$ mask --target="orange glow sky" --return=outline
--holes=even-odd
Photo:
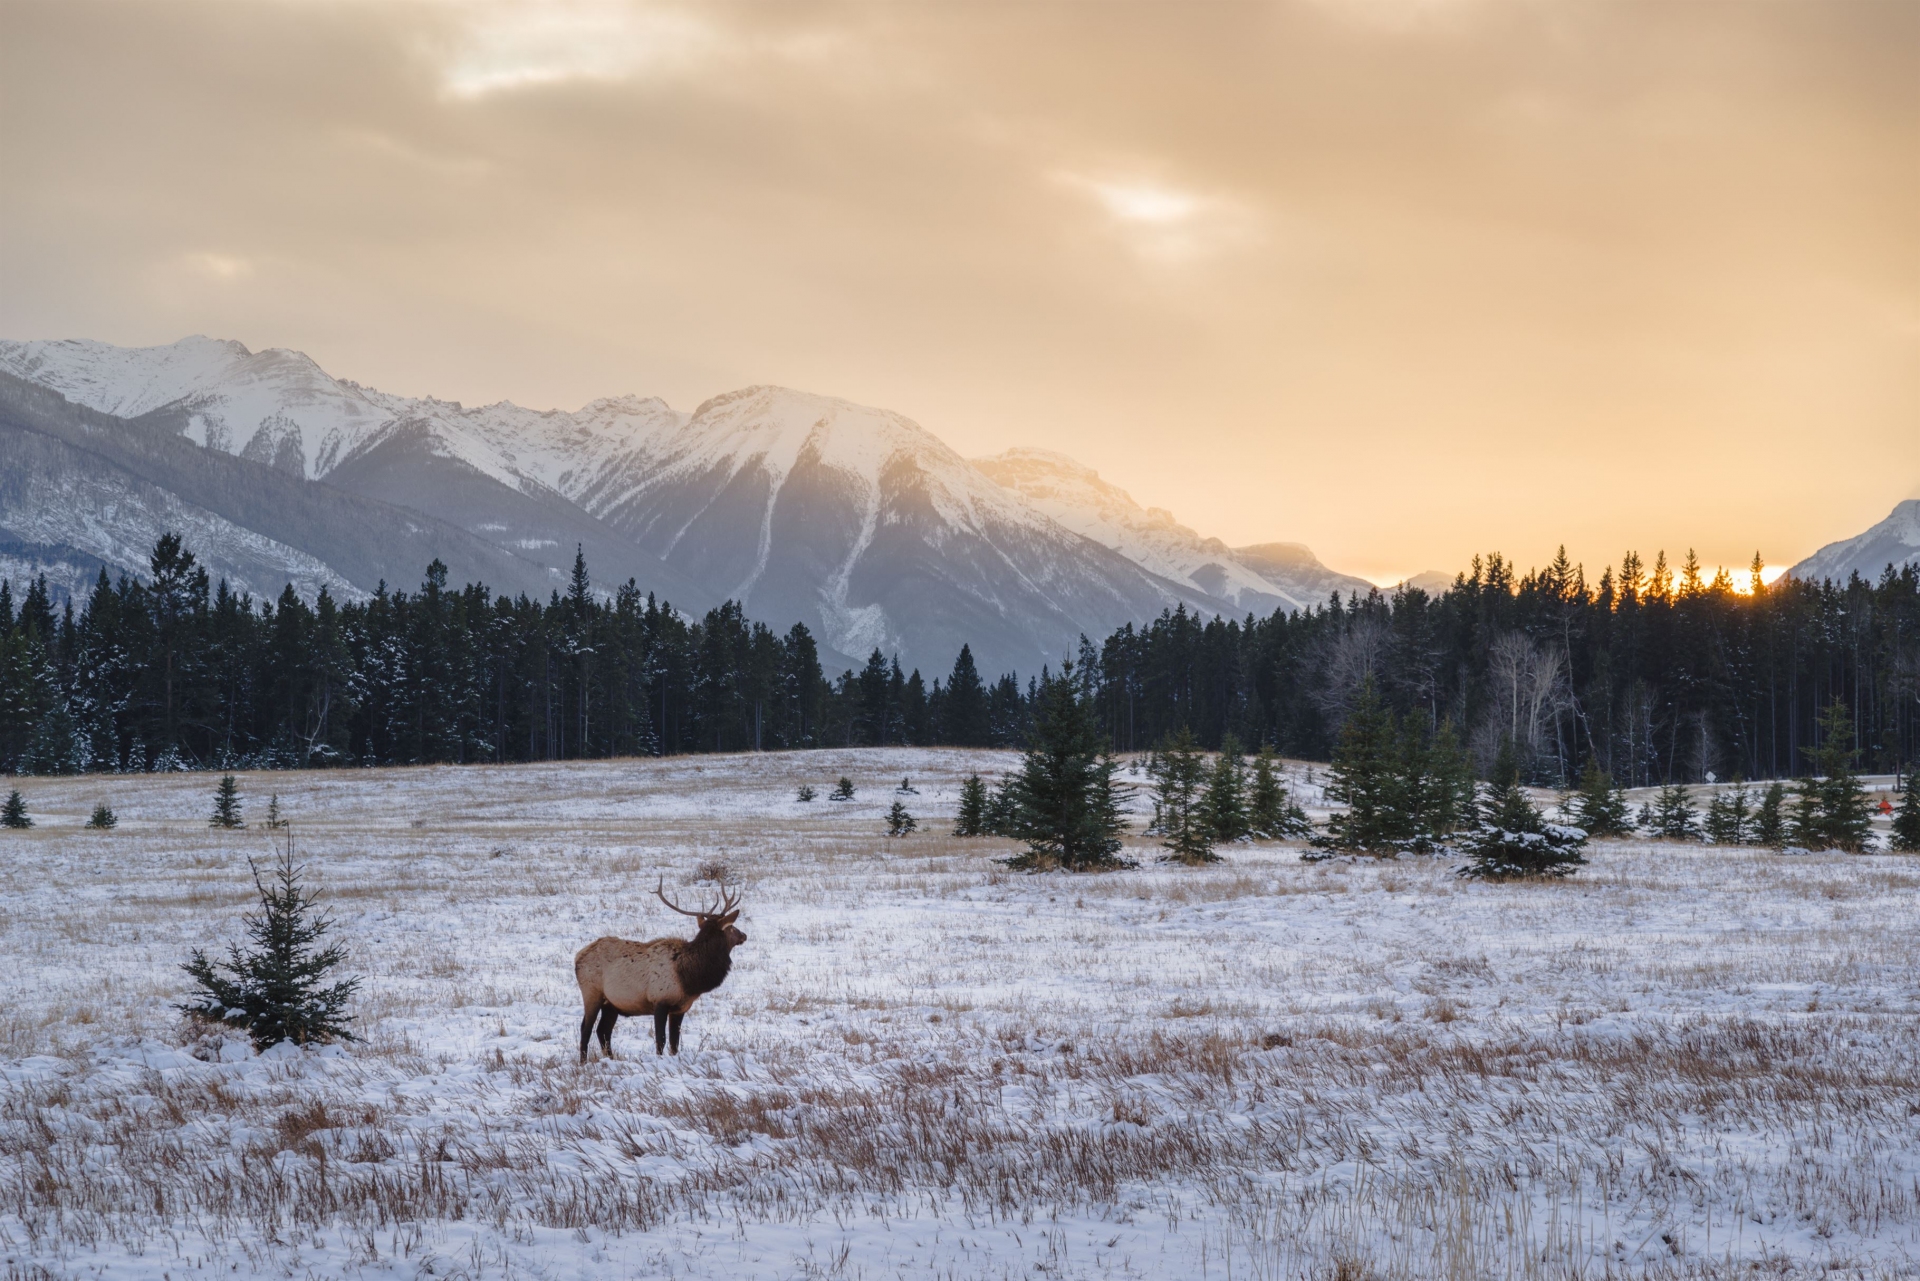
[[[1149,503],[1231,543],[1304,540],[1332,566],[1383,580],[1499,549],[1527,567],[1564,542],[1592,576],[1629,546],[1744,570],[1756,547],[1776,566],[1863,529],[1920,488],[1920,5],[1899,0],[1303,0],[1299,3],[675,4],[598,0],[10,0],[0,7],[0,335],[159,343],[197,332],[307,351],[334,373],[397,392],[564,407],[623,391],[661,395],[682,408],[749,382],[778,382],[901,410],[970,455],[1027,443],[1071,453]]]

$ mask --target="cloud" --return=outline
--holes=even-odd
[[[1182,264],[1253,245],[1258,239],[1258,220],[1241,201],[1191,191],[1160,181],[1132,178],[1098,178],[1071,172],[1056,173],[1056,180],[1087,198],[1106,215],[1108,229],[1141,258],[1167,264]]]
[[[718,30],[689,10],[624,0],[482,0],[459,4],[451,11],[452,37],[438,55],[444,90],[455,98],[472,98],[577,80],[615,82],[639,77],[687,74],[709,61],[721,47]]]

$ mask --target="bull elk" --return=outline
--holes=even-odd
[[[670,910],[695,918],[699,928],[691,940],[669,937],[639,942],[604,936],[579,951],[574,965],[585,1009],[580,1036],[581,1062],[585,1062],[598,1017],[597,1033],[604,1057],[612,1058],[611,1037],[619,1016],[653,1015],[657,1054],[678,1054],[682,1019],[698,997],[719,987],[730,971],[732,949],[745,942],[747,936],[733,924],[740,913],[736,895],[723,887],[719,904],[701,912],[684,909],[665,896],[663,877],[655,893]]]

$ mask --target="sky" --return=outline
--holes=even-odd
[[[606,394],[657,394],[682,409],[744,384],[776,383],[897,409],[972,457],[1023,444],[1058,450],[1229,544],[1301,540],[1334,567],[1383,581],[1497,550],[1531,566],[1562,545],[1594,575],[1628,548],[1744,567],[1756,551],[1784,566],[1920,497],[1920,5],[1906,0],[1361,0],[679,4],[612,0],[0,0],[0,336],[162,344],[193,332],[306,351],[333,374],[399,393],[570,408]]]

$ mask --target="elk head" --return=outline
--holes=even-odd
[[[737,893],[722,886],[718,903],[709,905],[701,910],[690,910],[682,907],[667,897],[664,892],[664,877],[656,886],[656,895],[664,905],[673,911],[694,918],[699,926],[695,942],[720,940],[728,950],[747,941],[747,937],[734,923],[741,912]]]

